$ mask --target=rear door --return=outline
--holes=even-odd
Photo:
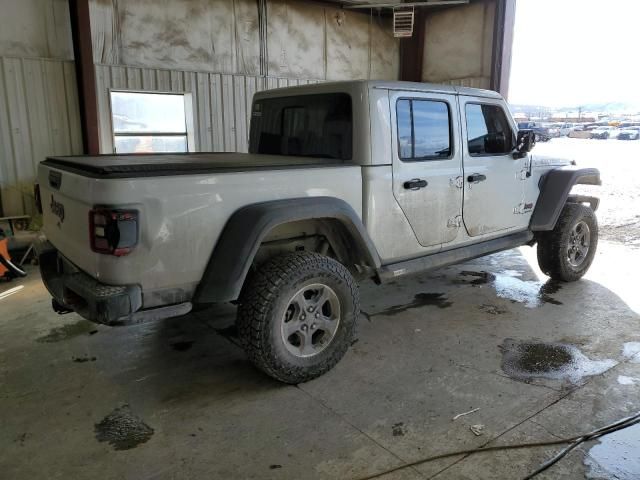
[[[464,190],[463,213],[464,224],[469,235],[476,236],[508,229],[523,228],[527,226],[533,204],[527,204],[524,199],[528,157],[514,160],[512,153],[515,141],[515,123],[501,100],[482,99],[460,96],[460,107],[463,126],[463,150]]]
[[[415,92],[391,92],[390,93],[391,121],[397,126],[393,129],[393,190],[394,196],[408,220],[420,244],[425,247],[434,246],[450,242],[456,238],[461,219],[462,191],[459,187],[462,170],[462,158],[459,146],[459,125],[456,96],[444,94]]]

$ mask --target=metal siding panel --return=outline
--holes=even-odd
[[[171,78],[169,70],[157,70],[157,86],[158,90],[163,91],[171,91]]]
[[[75,64],[68,62],[63,64],[68,120],[69,120],[68,129],[72,154],[78,154],[82,153],[83,147],[80,119],[78,93],[75,72]]]
[[[7,75],[4,58],[0,63],[0,153],[2,156],[0,159],[0,191],[2,195],[2,204],[5,215],[19,215],[24,213],[22,197],[17,187],[17,177],[15,160],[16,156],[13,135],[13,130],[9,114],[9,95],[15,92],[9,90],[6,80]]]
[[[234,115],[236,135],[235,151],[242,152],[247,152],[247,132],[246,99],[246,95],[245,76],[233,76],[234,90]]]
[[[116,66],[107,67],[111,70],[109,71],[110,80],[110,84],[112,88],[119,89],[123,89],[127,88],[127,73],[125,67]]]
[[[141,70],[142,80],[142,89],[152,91],[157,90],[156,78],[155,71],[151,69],[146,68]]]
[[[30,142],[33,156],[29,165],[25,158],[24,165],[30,178],[35,178],[36,174],[36,167],[37,163],[44,160],[46,156],[50,153],[52,144],[51,132],[47,120],[48,115],[47,100],[47,96],[45,90],[47,82],[42,80],[46,77],[43,73],[44,66],[42,60],[25,59],[23,63],[25,95],[29,128]]]
[[[15,187],[19,189],[20,183],[25,179],[24,170],[25,172],[24,164],[29,165],[29,171],[32,160],[32,156],[24,88],[24,79],[22,71],[21,59],[9,59],[5,58],[4,63],[5,79],[7,91],[7,96],[8,110],[14,149],[14,153],[13,162],[15,170]]]
[[[36,179],[37,164],[47,156],[59,154],[64,155],[81,152],[81,146],[76,84],[72,62],[42,59],[1,58],[0,87],[0,167],[3,206],[5,214],[35,214],[35,208],[32,187]]]
[[[133,90],[137,90],[142,89],[142,73],[140,68],[130,67],[126,67],[127,84],[127,88]]]
[[[52,150],[55,155],[61,155],[68,154],[71,150],[70,140],[67,134],[68,122],[66,107],[66,100],[64,96],[64,77],[62,65],[56,62],[45,62],[45,68],[47,79],[45,86],[48,90],[49,101],[48,116],[51,128],[52,143]]]
[[[184,91],[184,73],[179,71],[170,71],[170,87],[171,91],[176,92],[180,92]]]
[[[99,128],[100,136],[100,153],[110,153],[114,152],[112,133],[111,129],[109,89],[110,87],[110,67],[104,66],[96,66],[96,92],[98,107]]]
[[[244,151],[248,151],[248,142],[251,116],[253,96],[258,89],[258,84],[260,80],[258,77],[247,76],[245,80],[246,90],[245,100],[246,102],[245,112],[246,122],[246,144],[245,142],[246,150]]]
[[[196,73],[196,80],[197,96],[196,96],[198,116],[198,122],[195,128],[198,130],[200,139],[199,146],[200,151],[210,151],[212,147],[211,122],[210,108],[211,108],[209,85],[209,75],[205,73]]]
[[[235,126],[235,105],[234,98],[233,75],[222,75],[222,99],[223,121],[224,151],[231,152],[235,150],[236,129]]]
[[[213,151],[225,151],[224,134],[223,99],[222,98],[222,80],[220,74],[211,74],[209,77],[209,83],[211,102],[212,128],[212,136],[213,140],[212,147]]]

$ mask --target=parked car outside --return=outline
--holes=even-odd
[[[630,127],[626,128],[623,128],[620,132],[617,138],[620,140],[638,140],[640,137],[640,127]]]
[[[527,121],[529,122],[518,122],[518,130],[531,130],[534,132],[536,141],[547,142],[552,138],[548,128],[537,122]]]
[[[613,127],[609,126],[601,126],[592,130],[591,133],[592,134],[591,138],[598,139],[603,139],[616,138],[619,132],[618,130]]]
[[[572,128],[572,125],[568,123],[554,123],[553,125],[552,123],[552,128],[557,129],[558,133],[558,136],[567,136],[570,132]]]

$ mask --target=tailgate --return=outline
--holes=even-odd
[[[43,230],[48,240],[66,257],[84,271],[94,276],[96,275],[96,254],[90,249],[89,228],[89,212],[94,206],[92,191],[93,184],[95,180],[75,173],[59,170],[55,168],[41,163],[38,172],[38,178],[41,192],[43,216]]]

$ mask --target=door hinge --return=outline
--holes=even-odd
[[[461,226],[462,222],[462,218],[461,214],[456,216],[448,219],[447,223],[447,227],[450,228],[458,228]]]
[[[528,168],[525,168],[521,170],[519,174],[519,179],[521,180],[525,180],[531,176]]]
[[[450,185],[455,187],[458,188],[462,188],[464,184],[464,180],[462,176],[457,176],[459,177],[451,178],[450,179]]]

